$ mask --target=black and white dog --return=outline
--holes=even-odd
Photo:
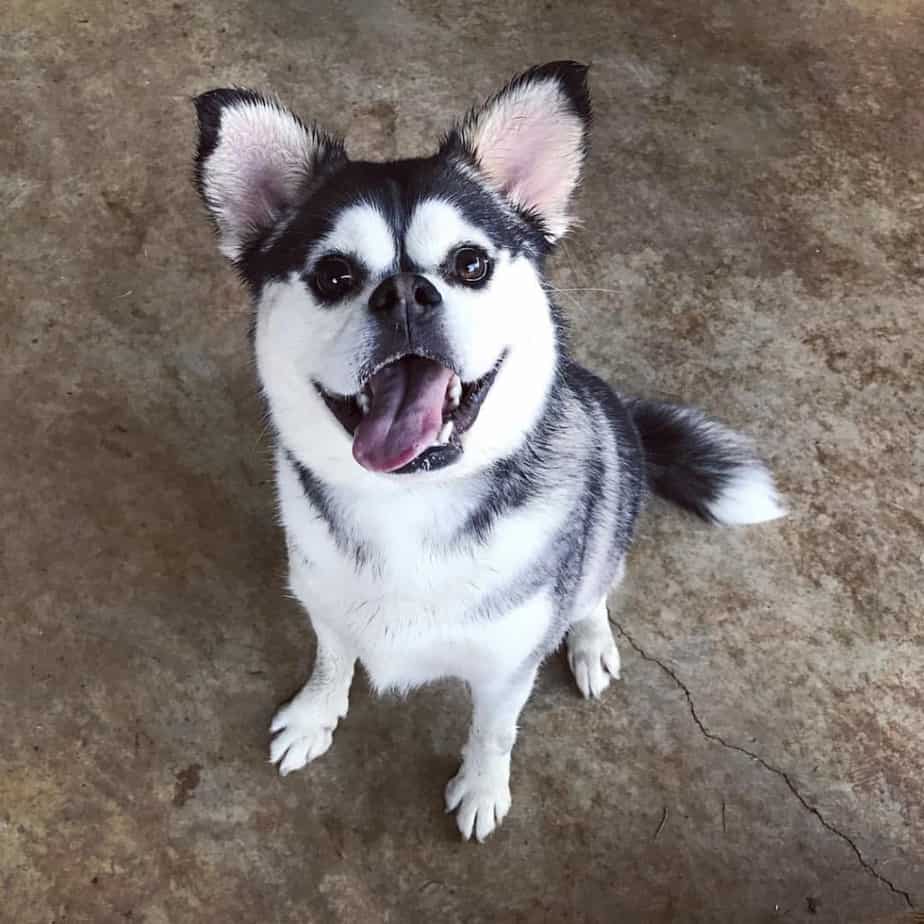
[[[346,710],[354,665],[360,660],[375,688],[405,690],[444,677],[461,678],[472,692],[473,717],[460,768],[445,790],[463,837],[485,839],[510,808],[509,769],[518,720],[541,662],[565,641],[572,671],[583,696],[597,697],[620,672],[620,660],[607,619],[607,593],[620,581],[641,501],[648,488],[711,521],[730,524],[770,520],[783,514],[770,474],[744,438],[693,410],[622,397],[567,356],[561,317],[543,282],[543,261],[572,222],[568,207],[586,155],[590,112],[585,66],[560,61],[525,72],[449,132],[433,156],[382,163],[351,161],[340,143],[271,99],[243,89],[217,89],[198,97],[197,185],[218,230],[221,250],[236,266],[254,297],[256,364],[275,430],[279,505],[288,540],[291,589],[307,609],[318,640],[311,680],[272,721],[271,759],[285,775],[325,753]]]

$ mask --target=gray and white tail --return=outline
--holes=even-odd
[[[728,525],[765,522],[786,514],[768,468],[755,452],[748,438],[731,430],[695,409],[637,399],[628,399],[626,403],[640,436],[646,461],[647,479],[653,492],[710,522]]]

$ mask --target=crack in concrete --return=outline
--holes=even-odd
[[[804,809],[811,813],[825,829],[846,843],[853,852],[863,869],[886,886],[891,892],[901,897],[909,908],[915,908],[909,892],[898,887],[871,865],[864,857],[856,844],[852,839],[829,822],[816,807],[810,804],[797,788],[788,773],[773,765],[757,754],[743,747],[729,742],[706,727],[697,712],[690,690],[671,668],[655,657],[648,654],[618,622],[610,618],[610,623],[627,640],[630,645],[643,659],[656,665],[669,677],[685,696],[692,719],[705,738],[726,748],[743,754],[756,762],[766,770],[780,777]]]

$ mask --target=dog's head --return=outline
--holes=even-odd
[[[221,251],[233,261],[252,290],[257,305],[256,346],[259,374],[283,443],[329,478],[359,477],[363,469],[377,473],[440,472],[448,476],[473,471],[509,453],[521,443],[539,415],[557,367],[557,330],[542,281],[543,258],[570,226],[569,204],[585,155],[590,115],[585,66],[561,61],[527,71],[453,128],[433,156],[382,163],[351,161],[340,142],[301,120],[275,101],[248,90],[218,89],[197,98],[200,134],[196,170],[198,187],[218,229]]]

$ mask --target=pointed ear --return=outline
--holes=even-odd
[[[516,78],[482,107],[469,113],[464,122],[450,133],[443,146],[443,154],[464,156],[478,168],[492,186],[507,197],[515,206],[539,219],[548,240],[553,243],[567,231],[571,223],[568,204],[578,183],[586,151],[591,112],[586,65],[564,61],[536,67]]]
[[[295,205],[318,178],[346,159],[342,143],[307,125],[276,101],[246,89],[215,89],[195,98],[199,129],[198,147],[195,164],[196,185],[219,231],[221,251],[232,260],[237,259],[248,242],[261,232],[270,228],[290,206]]]

